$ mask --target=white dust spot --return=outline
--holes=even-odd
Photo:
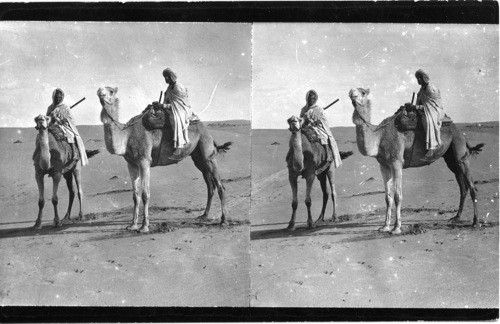
[[[439,31],[441,29],[438,25],[438,27],[436,27],[435,26],[434,31]]]
[[[241,56],[245,56],[246,55],[243,51],[241,54]]]
[[[387,50],[387,47],[384,47],[382,50],[385,52],[387,52],[388,48]]]
[[[308,43],[308,41],[304,39],[305,40],[303,40],[300,42],[304,45],[307,45]]]
[[[486,217],[490,217],[489,216],[490,213],[487,213],[486,216]]]
[[[393,257],[391,257],[393,256],[389,257],[389,261],[393,261]]]
[[[126,301],[124,300],[123,300],[121,301],[123,305]]]
[[[60,298],[60,296],[58,295],[54,296],[57,298]]]
[[[21,130],[17,130],[17,133],[20,134],[23,132]]]
[[[346,258],[346,261],[349,261],[349,258]]]
[[[142,69],[143,67],[142,63],[140,66],[139,64],[139,68]]]

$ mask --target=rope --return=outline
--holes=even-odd
[[[375,129],[371,131],[377,131],[382,128],[390,124],[391,124],[392,121],[401,114],[402,114],[402,111],[399,112],[395,114],[385,123],[380,125],[376,125],[372,124],[366,120],[358,110],[357,106],[354,106],[354,107],[362,121],[368,126],[371,127],[375,127]]]
[[[132,123],[127,122],[126,124],[122,124],[115,120],[108,111],[105,106],[104,104],[103,107],[103,108],[106,113],[113,123],[122,131],[132,126],[138,122],[141,121],[143,116],[147,113],[147,109],[144,110],[141,114],[137,116],[137,120],[136,120]]]

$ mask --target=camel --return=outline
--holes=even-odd
[[[369,89],[358,88],[350,90],[349,95],[354,107],[353,122],[356,126],[356,136],[358,148],[361,154],[376,158],[379,163],[385,189],[386,210],[385,225],[378,230],[385,232],[389,232],[393,234],[401,234],[402,178],[403,169],[426,166],[443,157],[449,169],[454,173],[460,189],[460,199],[458,212],[450,221],[459,221],[461,217],[465,199],[469,190],[473,202],[474,216],[472,226],[478,226],[477,191],[469,168],[469,157],[478,155],[484,144],[478,144],[474,148],[452,122],[441,127],[441,138],[442,142],[430,159],[423,158],[427,151],[425,145],[425,132],[422,125],[423,121],[419,121],[416,130],[400,132],[396,129],[395,118],[397,114],[384,120],[377,126],[370,123],[371,117],[371,98]],[[390,229],[391,211],[394,202],[396,206],[396,219],[393,229]]]
[[[220,153],[225,153],[233,142],[227,142],[219,147],[201,122],[189,125],[189,142],[183,149],[180,159],[173,160],[169,158],[174,150],[172,143],[172,133],[171,128],[164,130],[160,129],[146,130],[141,121],[144,114],[137,115],[125,124],[119,123],[119,98],[115,97],[119,88],[107,87],[100,87],[97,92],[102,108],[100,117],[104,127],[104,133],[105,145],[109,153],[121,156],[126,160],[132,184],[134,207],[132,223],[125,229],[144,233],[149,231],[149,215],[148,211],[150,198],[150,167],[172,165],[190,155],[196,167],[202,172],[208,193],[205,212],[196,219],[203,221],[211,221],[209,213],[214,192],[216,187],[220,198],[222,212],[220,220],[220,226],[227,225],[225,203],[225,189],[222,183],[215,158]],[[142,226],[137,228],[140,201],[142,197],[144,216]]]
[[[33,156],[35,171],[35,177],[37,182],[39,193],[39,198],[38,203],[39,209],[38,216],[35,223],[34,229],[42,229],[42,215],[45,202],[44,197],[44,177],[47,173],[52,178],[53,182],[52,202],[54,210],[54,226],[59,227],[63,225],[64,221],[70,220],[70,216],[75,194],[73,186],[73,177],[76,183],[79,202],[79,213],[78,220],[81,220],[83,216],[82,207],[82,200],[83,192],[81,184],[81,166],[78,160],[74,160],[71,145],[66,141],[59,141],[55,137],[48,129],[51,117],[40,115],[35,118],[36,128],[39,131],[36,139],[36,147]],[[62,220],[59,219],[58,210],[58,198],[57,193],[61,177],[64,177],[69,191],[69,202],[67,212]],[[86,150],[87,156],[89,158],[99,153],[99,150]]]
[[[316,175],[317,170],[326,158],[326,153],[321,144],[315,144],[310,142],[308,138],[301,130],[306,131],[314,131],[309,127],[302,127],[302,119],[295,116],[292,116],[287,120],[291,134],[289,145],[289,151],[286,158],[289,176],[289,180],[292,190],[292,215],[287,230],[292,232],[295,228],[296,209],[298,205],[297,194],[297,182],[299,175],[306,179],[306,196],[305,203],[307,208],[308,218],[307,222],[308,228],[312,228],[317,224],[324,221],[324,217],[329,195],[331,190],[331,197],[333,204],[332,222],[337,221],[336,212],[336,194],[334,182],[334,173],[335,167],[333,162],[320,174]],[[316,176],[319,180],[323,194],[323,201],[321,213],[314,224],[312,220],[311,209],[311,191]],[[340,152],[341,159],[345,159],[353,153],[351,152]],[[330,190],[327,185],[327,179],[330,188]]]

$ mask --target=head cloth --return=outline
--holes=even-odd
[[[177,76],[173,70],[169,68],[165,68],[167,69],[163,70],[163,76],[166,77],[168,75],[169,76],[171,80],[175,82],[177,78]]]
[[[61,99],[64,100],[65,95],[62,89],[58,88],[56,88],[53,92],[52,97],[53,102],[55,99],[56,93],[59,92],[61,93],[63,98]]]
[[[418,78],[419,76],[422,77],[422,78],[425,83],[429,83],[430,77],[429,79],[429,75],[426,72],[421,69],[420,69],[416,71],[415,76],[416,77]]]
[[[306,103],[308,103],[308,99],[310,94],[313,93],[316,95],[316,99],[312,104],[312,105],[316,104],[316,103],[318,99],[318,95],[316,91],[311,89],[312,90],[309,90],[306,94]]]

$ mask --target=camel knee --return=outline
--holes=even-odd
[[[311,197],[310,199],[309,197],[305,199],[305,205],[308,207],[312,206],[311,205]]]
[[[44,199],[39,199],[38,201],[38,205],[40,209],[43,209],[44,207],[45,202]]]
[[[142,198],[143,202],[149,201],[150,197],[150,193],[146,191],[143,191],[142,194]]]
[[[53,196],[51,200],[53,205],[56,206],[58,205],[58,198],[57,196]]]
[[[396,193],[394,197],[394,201],[396,204],[400,204],[402,200],[403,197],[402,194]]]
[[[292,204],[292,209],[295,210],[296,210],[298,206],[298,202],[295,200],[293,200],[291,206]]]
[[[393,203],[393,197],[390,195],[386,195],[385,199],[386,203],[387,206],[391,206]]]

